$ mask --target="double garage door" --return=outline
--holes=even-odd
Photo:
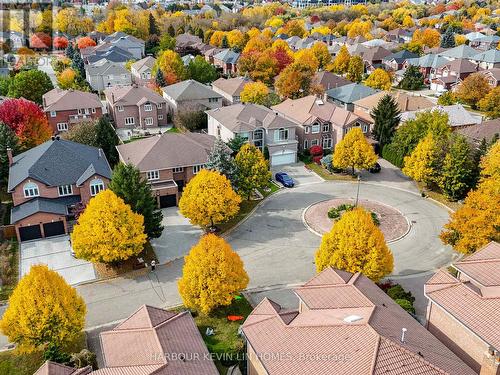
[[[296,153],[294,152],[286,152],[284,153],[280,152],[272,155],[271,160],[271,164],[272,166],[276,166],[296,163]]]
[[[173,195],[168,195],[160,196],[160,208],[175,207],[177,203],[177,197],[174,193]]]
[[[20,240],[25,241],[33,240],[42,238],[42,233],[40,225],[33,225],[19,228]],[[43,228],[45,237],[50,237],[65,234],[64,221],[57,221],[55,222],[47,223],[43,224]]]

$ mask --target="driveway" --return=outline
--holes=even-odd
[[[192,225],[185,217],[180,214],[177,207],[162,209],[164,230],[160,238],[152,240],[151,243],[154,248],[158,261],[162,264],[181,258],[188,254],[189,251],[198,241],[202,232],[199,228]]]
[[[303,163],[298,163],[296,164],[278,167],[273,167],[271,171],[273,179],[274,179],[276,172],[286,172],[295,182],[295,186],[301,186],[320,183],[324,180],[315,173],[305,168]],[[282,186],[279,182],[278,186]]]
[[[71,285],[73,285],[96,279],[96,275],[93,264],[84,260],[74,258],[71,254],[70,249],[71,248],[68,236],[58,236],[34,241],[22,242],[20,246],[20,254],[21,260],[20,271],[21,277],[30,271],[31,265],[40,264],[45,264],[51,269],[56,271]]]

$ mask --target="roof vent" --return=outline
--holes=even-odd
[[[405,337],[407,330],[406,328],[402,328],[401,341],[403,343],[405,343]]]
[[[361,316],[355,315],[349,315],[342,320],[347,323],[353,323],[363,319]]]
[[[324,103],[322,99],[317,99],[316,102],[317,105],[323,105]]]

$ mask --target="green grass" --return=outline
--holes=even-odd
[[[354,181],[356,180],[352,176],[347,174],[343,174],[331,173],[323,167],[313,162],[308,162],[310,163],[306,163],[306,167],[308,168],[317,174],[322,178],[326,180],[331,180],[350,181]]]
[[[220,308],[208,315],[198,314],[200,315],[193,314],[195,322],[199,330],[210,353],[218,354],[221,359],[225,358],[226,360],[219,360],[216,356],[215,363],[218,369],[221,374],[226,374],[228,368],[236,363],[243,358],[244,350],[244,339],[238,335],[238,329],[244,320],[236,322],[228,321],[227,316],[232,315],[242,316],[245,318],[252,312],[252,307],[244,297],[239,300],[234,300],[230,306]],[[214,328],[214,335],[210,336],[205,335],[207,327]],[[182,307],[174,310],[181,311],[186,310]],[[229,360],[231,358],[235,359],[232,361]]]
[[[167,132],[168,133],[179,133],[180,131],[178,128],[174,127],[170,128]]]
[[[439,192],[431,190],[425,189],[425,193],[428,197],[433,199],[441,203],[449,208],[454,211],[458,210],[462,205],[462,203],[449,201],[444,195]],[[419,183],[416,184],[421,192],[423,189],[423,184]]]
[[[41,350],[28,354],[24,353],[20,353],[15,349],[10,351],[0,352],[0,374],[5,375],[33,375],[39,367],[44,363],[43,354]],[[86,337],[83,331],[80,336],[73,342],[69,344],[65,350],[68,353],[73,353],[78,352],[87,347],[86,344]]]
[[[0,302],[8,299],[12,293],[17,284],[18,278],[19,264],[18,247],[18,243],[14,240],[10,240],[10,246],[7,245],[7,241],[1,244],[0,243],[0,248],[2,252],[0,256],[4,257],[4,256],[8,257],[8,260],[11,273],[7,279],[8,281],[0,287]]]

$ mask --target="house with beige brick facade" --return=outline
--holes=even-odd
[[[493,241],[475,253],[452,265],[457,274],[453,275],[444,269],[440,270],[425,283],[424,293],[429,301],[427,311],[427,329],[440,340],[452,351],[480,375],[500,375],[500,244]]]
[[[370,132],[370,123],[351,112],[324,100],[313,95],[310,95],[306,97],[298,99],[289,99],[271,108],[281,116],[296,123],[296,133],[299,145],[299,149],[304,150],[317,145],[321,146],[325,149],[332,149],[347,133],[352,127],[360,127],[367,136]]]
[[[12,194],[13,206],[11,213],[11,224],[14,224],[19,242],[69,233],[69,223],[74,220],[74,208],[80,203],[84,205],[94,196],[107,187],[111,177],[111,169],[104,153],[101,149],[53,137],[53,139],[13,157],[12,152],[8,149],[9,168],[8,192]]]
[[[73,126],[82,122],[97,119],[103,116],[103,106],[97,95],[92,93],[75,90],[64,90],[56,88],[43,95],[42,99],[43,103],[43,109],[54,133],[59,133],[67,131]]]
[[[144,178],[150,183],[160,208],[171,207],[177,205],[184,187],[204,166],[215,142],[215,137],[202,133],[163,133],[162,135],[158,135],[117,146],[120,161],[127,164],[132,164],[138,168]]]
[[[155,79],[152,75],[152,70],[156,63],[156,59],[152,56],[148,56],[138,61],[137,61],[131,65],[131,72],[134,83],[141,85],[145,85],[149,83]]]
[[[388,375],[440,374],[457,375],[472,375],[476,373],[368,278],[359,273],[354,274],[331,268],[327,268],[294,291],[298,298],[298,309],[285,310],[278,304],[266,298],[256,307],[243,324],[242,331],[247,341],[247,375],[278,375],[303,374],[330,375],[334,374],[365,375],[381,374]]]
[[[120,86],[109,88],[104,91],[106,99],[108,113],[113,117],[114,125],[117,129],[122,128],[131,129],[138,128],[142,129],[155,128],[168,125],[167,119],[168,109],[166,100],[160,95],[154,91],[146,87],[134,84],[129,86]]]
[[[223,105],[230,105],[240,103],[241,101],[240,95],[245,85],[252,82],[250,79],[243,77],[235,77],[233,78],[220,78],[213,82],[212,83],[212,89],[223,97]]]
[[[276,166],[296,163],[297,159],[297,142],[295,133],[296,127],[295,123],[285,118],[268,108],[261,105],[251,104],[236,104],[207,111],[208,119],[208,134],[218,137],[226,142],[238,136],[245,139],[263,152],[267,149],[269,153],[270,163],[271,166]]]
[[[111,330],[99,333],[99,342],[103,365],[100,369],[93,371],[89,366],[78,369],[48,361],[33,375],[182,375],[218,375],[219,373],[205,344],[192,316],[189,311],[174,312],[150,306],[144,305],[130,316]]]
[[[173,117],[178,111],[185,110],[200,110],[202,111],[222,107],[222,95],[213,90],[208,86],[194,80],[188,79],[162,88],[164,99],[168,102],[169,112]]]

